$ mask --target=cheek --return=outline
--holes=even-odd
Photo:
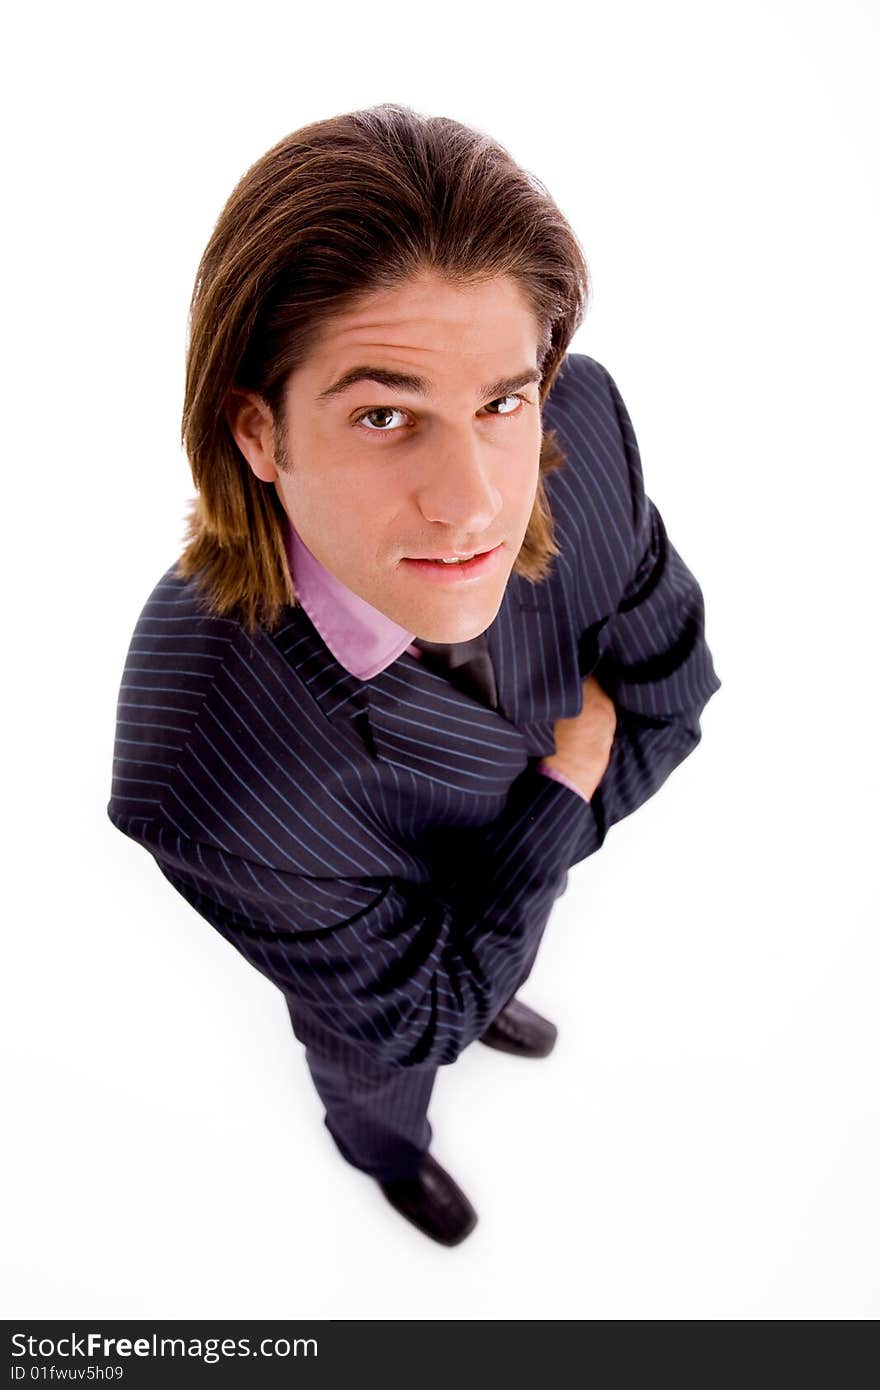
[[[509,461],[508,470],[505,479],[505,493],[511,505],[519,509],[529,511],[534,501],[540,474],[539,441],[534,451],[524,452],[515,459]]]
[[[368,524],[379,490],[365,469],[352,467],[328,454],[317,465],[302,469],[299,478],[292,477],[291,496],[304,517],[308,516],[313,526],[332,534],[347,534],[358,527],[362,518],[364,524]]]
[[[381,479],[365,470],[349,470],[344,482],[340,477],[335,488],[323,491],[316,503],[315,519],[319,521],[317,529],[324,536],[330,538],[337,556],[345,556],[352,570],[372,572],[388,554],[399,546],[401,534],[412,535],[413,527],[407,516],[407,505],[401,494],[399,481]]]

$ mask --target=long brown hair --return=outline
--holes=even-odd
[[[541,405],[547,397],[574,333],[584,318],[591,285],[577,237],[542,183],[490,136],[445,117],[426,117],[403,105],[387,103],[309,124],[278,142],[250,167],[232,191],[200,260],[190,308],[182,437],[198,495],[191,504],[178,574],[194,580],[210,611],[238,615],[250,632],[277,627],[286,605],[296,605],[284,544],[284,512],[273,484],[257,480],[235,441],[223,408],[232,387],[256,391],[268,403],[277,434],[282,423],[286,379],[306,358],[323,325],[376,291],[395,288],[427,268],[463,286],[506,275],[518,283],[540,326]],[[513,571],[535,582],[545,577],[557,548],[542,478],[565,461],[554,432],[542,436],[538,486],[533,511]]]

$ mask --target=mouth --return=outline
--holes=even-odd
[[[468,556],[462,556],[448,551],[447,556],[427,557],[405,557],[400,563],[412,570],[437,579],[454,581],[478,576],[487,572],[493,567],[501,553],[504,543],[502,542],[491,549],[475,552]]]

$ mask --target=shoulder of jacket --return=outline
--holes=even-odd
[[[120,828],[132,822],[138,830],[154,816],[165,786],[181,758],[208,697],[240,639],[238,623],[208,613],[192,581],[180,578],[173,564],[155,584],[137,618],[128,643],[118,692],[110,816]]]
[[[148,596],[137,619],[132,639],[146,640],[158,653],[164,644],[170,648],[181,639],[212,640],[230,645],[236,641],[242,625],[233,619],[220,616],[212,612],[198,589],[194,578],[184,578],[179,575],[176,561],[162,575]]]
[[[564,558],[560,560],[560,568],[569,570],[587,620],[613,612],[631,567],[633,529],[630,466],[623,432],[622,407],[614,380],[604,365],[586,354],[568,353],[546,400],[543,415],[543,429],[553,431],[564,459],[564,466],[547,474],[545,487]]]

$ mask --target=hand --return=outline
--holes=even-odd
[[[554,721],[556,752],[544,759],[545,764],[562,773],[573,782],[588,800],[592,797],[608,766],[617,723],[615,704],[594,677],[590,676],[582,683],[583,695],[583,708],[576,717]]]

